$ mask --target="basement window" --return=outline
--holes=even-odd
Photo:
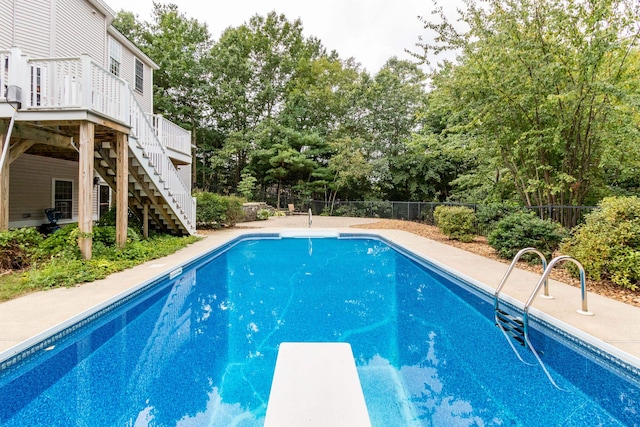
[[[54,179],[53,186],[53,195],[54,201],[53,206],[55,210],[61,212],[61,219],[72,219],[73,191],[73,181],[70,180]]]

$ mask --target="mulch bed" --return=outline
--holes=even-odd
[[[407,221],[382,219],[375,223],[353,226],[351,228],[372,229],[392,229],[403,230],[436,241],[488,258],[508,264],[512,261],[499,258],[494,249],[489,246],[485,237],[476,237],[471,243],[465,243],[447,238],[434,226]],[[586,285],[588,291],[635,306],[640,308],[640,292],[623,288],[608,281],[599,281],[587,280]],[[563,268],[555,268],[551,274],[551,278],[577,287],[581,286],[579,280]],[[539,273],[541,269],[539,265],[530,265],[524,262],[519,262],[517,267],[522,269]]]

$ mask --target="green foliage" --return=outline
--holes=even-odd
[[[154,236],[147,240],[130,239],[123,249],[116,249],[115,244],[115,228],[109,229],[98,227],[94,231],[93,258],[88,261],[82,259],[77,248],[77,227],[65,227],[37,245],[38,261],[21,274],[13,274],[0,277],[0,301],[10,299],[27,292],[77,284],[101,279],[112,273],[129,268],[152,259],[168,255],[199,239],[193,236],[181,237],[162,235]]]
[[[229,226],[233,226],[239,222],[241,222],[244,220],[245,216],[243,208],[243,203],[245,203],[245,200],[241,198],[233,196],[229,196],[227,202],[227,213],[226,211],[227,225]]]
[[[479,205],[476,212],[478,226],[483,229],[492,230],[498,222],[508,215],[519,212],[523,212],[523,207],[508,203],[494,203],[490,204]]]
[[[268,220],[270,216],[270,211],[266,209],[261,209],[257,211],[256,216],[258,220]]]
[[[557,248],[566,235],[564,228],[559,224],[546,220],[541,219],[531,212],[517,212],[506,216],[498,222],[493,230],[489,233],[488,240],[489,245],[495,249],[500,257],[507,259],[512,259],[517,253],[520,250],[527,247],[532,247],[537,249],[544,254],[548,260],[552,257],[553,253]],[[531,260],[535,260],[536,256],[526,256],[534,254],[526,254],[523,259]]]
[[[353,205],[341,205],[334,210],[334,216],[349,217],[366,217],[366,211],[357,207]]]
[[[507,170],[518,196],[525,205],[582,205],[595,187],[605,187],[603,173],[620,172],[622,179],[630,177],[630,169],[615,167],[623,157],[626,164],[638,165],[637,136],[637,76],[640,66],[637,56],[639,5],[633,0],[593,1],[571,0],[555,1],[494,0],[482,1],[469,0],[459,10],[458,22],[446,17],[442,9],[434,14],[441,19],[422,18],[426,28],[437,33],[420,44],[424,51],[420,58],[428,62],[434,53],[450,50],[458,52],[457,63],[445,62],[432,77],[435,91],[446,98],[451,117],[460,121],[451,123],[475,138],[495,171]],[[612,166],[607,172],[605,164]]]
[[[43,239],[41,234],[34,228],[21,228],[13,230],[0,232],[0,270],[20,269],[28,267],[31,263],[36,251],[37,247]]]
[[[81,259],[81,254],[78,245],[78,238],[79,230],[77,225],[69,225],[63,227],[43,240],[37,248],[38,258],[42,260],[47,260],[53,257],[72,259]]]
[[[206,227],[219,228],[226,226],[232,226],[244,219],[244,213],[242,206],[245,200],[234,196],[223,196],[212,193],[204,192],[196,193],[196,221]]]
[[[255,188],[257,180],[246,168],[241,175],[242,179],[238,184],[238,193],[243,197],[248,200],[252,199],[253,192]]]
[[[100,218],[96,223],[97,226],[102,226],[111,227],[116,226],[116,208],[112,207],[104,214]],[[143,228],[141,220],[128,208],[127,215],[127,221],[128,227],[134,229],[138,234],[142,234],[142,228]]]
[[[461,206],[438,206],[434,212],[434,217],[437,227],[446,235],[451,239],[458,240],[465,242],[470,242],[474,239],[476,217],[475,212],[469,208]]]
[[[561,251],[576,258],[584,267],[588,277],[597,280],[607,278],[618,285],[634,290],[639,289],[640,279],[640,198],[633,196],[631,197],[613,197],[603,199],[599,205],[599,209],[592,212],[586,216],[585,223],[579,226],[574,230],[570,239],[563,243]]]

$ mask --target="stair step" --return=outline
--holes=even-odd
[[[500,309],[496,309],[495,313],[497,321],[502,330],[523,346],[525,346],[524,329],[524,324],[522,319],[504,311]]]
[[[523,327],[524,325],[522,318],[513,316],[513,315],[504,311],[500,309],[497,309],[496,312],[499,318],[512,323],[518,326]]]

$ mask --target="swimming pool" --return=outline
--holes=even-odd
[[[533,321],[532,340],[559,386],[568,391],[555,389],[540,367],[521,364],[493,322],[492,301],[484,293],[440,269],[377,238],[344,235],[341,239],[278,238],[273,234],[267,238],[246,237],[233,242],[129,296],[29,351],[2,363],[0,383],[0,425],[221,425],[262,425],[279,343],[287,341],[339,341],[351,343],[372,424],[377,426],[448,425],[638,425],[640,400],[637,370],[566,335],[552,325]]]

